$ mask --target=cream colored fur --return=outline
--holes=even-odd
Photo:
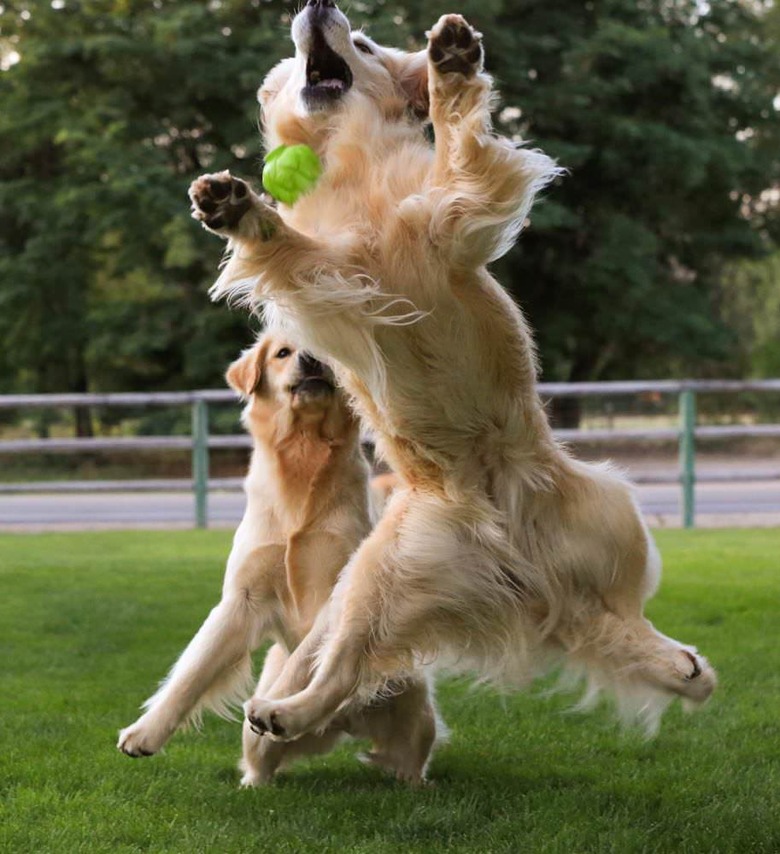
[[[226,375],[231,386],[249,400],[242,417],[255,442],[245,487],[247,506],[228,560],[221,599],[136,722],[120,733],[118,748],[133,757],[155,754],[181,725],[198,720],[204,708],[229,717],[231,705],[243,701],[251,692],[251,652],[269,637],[276,640],[267,655],[257,690],[267,690],[313,625],[346,561],[370,530],[367,466],[360,450],[358,426],[341,393],[325,383],[299,384],[307,374],[304,361],[288,338],[268,333],[231,366]],[[323,732],[286,745],[260,736],[244,721],[242,769],[244,786],[269,782],[278,768],[299,756],[328,751],[344,733],[372,739],[374,748],[367,758],[411,784],[422,781],[435,738],[437,719],[427,678],[419,671],[402,679],[391,680],[346,710]],[[310,666],[304,653],[302,667]]]
[[[313,674],[293,656],[272,687],[263,687],[244,707],[250,721],[281,739],[321,730],[354,694],[433,658],[509,685],[522,685],[555,665],[587,676],[590,696],[604,688],[617,697],[622,715],[655,730],[664,707],[676,696],[700,704],[715,687],[715,672],[695,649],[661,635],[643,615],[643,604],[658,586],[661,564],[628,482],[610,468],[577,462],[554,440],[537,391],[537,367],[532,336],[521,312],[485,267],[510,247],[528,215],[534,197],[559,171],[546,155],[495,136],[490,125],[492,82],[482,69],[480,38],[459,15],[444,16],[432,30],[427,53],[407,54],[381,47],[349,29],[348,20],[335,9],[318,19],[308,6],[292,25],[297,54],[272,70],[260,92],[267,146],[307,142],[323,159],[326,171],[315,189],[292,207],[275,207],[226,172],[197,179],[190,190],[195,217],[229,240],[229,253],[213,295],[260,307],[300,336],[313,351],[335,361],[338,376],[402,484],[393,495],[379,524],[352,557],[335,588],[327,618],[305,642],[319,657]],[[310,111],[301,94],[315,27],[350,67],[355,85],[329,109]],[[431,146],[415,117],[427,100],[436,140]],[[355,48],[357,40],[369,44],[371,56]]]

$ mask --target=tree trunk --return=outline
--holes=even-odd
[[[79,406],[74,408],[75,424],[75,433],[77,438],[90,438],[94,436],[91,413],[90,407],[84,406]]]
[[[571,367],[567,381],[571,383],[590,381],[598,379],[601,371],[608,361],[611,345],[598,349],[592,349],[578,354]],[[581,424],[583,397],[557,397],[552,399],[549,409],[550,421],[554,429],[579,429]]]
[[[579,429],[582,411],[582,399],[579,397],[556,397],[551,399],[550,414],[550,418],[551,424],[554,429]]]
[[[34,419],[35,425],[35,431],[38,438],[43,439],[48,439],[50,435],[50,425],[53,419],[52,413],[46,409],[38,412]]]
[[[75,433],[77,438],[90,438],[94,436],[91,412],[89,406],[78,406],[74,408],[75,426]],[[74,385],[74,391],[80,393],[88,392],[88,381],[83,350],[79,348],[76,358],[76,375]]]

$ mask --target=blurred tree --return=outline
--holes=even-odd
[[[763,260],[742,262],[727,270],[723,280],[722,310],[726,321],[735,334],[734,361],[740,375],[757,378],[780,377],[780,254],[777,253]]]
[[[216,384],[223,367],[247,336],[245,318],[209,304],[205,292],[214,275],[220,247],[188,220],[185,192],[190,178],[204,170],[227,168],[251,177],[259,170],[254,89],[273,61],[289,52],[289,6],[279,0],[40,0],[0,10],[0,101],[0,331],[6,346],[0,367],[4,389],[149,388]],[[523,305],[537,331],[546,379],[573,380],[728,371],[735,341],[718,308],[724,265],[769,251],[774,235],[772,198],[764,192],[777,184],[780,153],[775,98],[780,87],[774,18],[762,0],[462,0],[458,8],[485,34],[488,69],[496,75],[503,97],[496,126],[548,151],[571,171],[533,212],[531,226],[497,273]],[[452,3],[441,1],[355,0],[348,13],[381,42],[421,47],[423,33]],[[576,422],[576,408],[562,418]]]
[[[495,75],[503,98],[495,122],[498,128],[545,150],[570,171],[532,212],[532,224],[511,253],[498,266],[499,276],[523,305],[536,331],[546,380],[578,381],[674,374],[690,376],[733,372],[734,335],[717,306],[723,269],[734,259],[761,256],[772,249],[777,198],[770,194],[780,178],[780,125],[776,105],[780,86],[780,11],[770,2],[740,0],[463,0],[458,7],[485,36],[487,68]],[[413,33],[421,31],[451,6],[438,0],[397,12]],[[556,399],[556,416],[560,426],[575,426],[579,418],[578,400]]]
[[[4,344],[3,387],[41,391],[186,387],[220,384],[222,370],[248,337],[246,314],[210,305],[206,291],[215,274],[221,246],[189,220],[186,192],[191,177],[206,170],[228,168],[251,175],[258,170],[260,147],[256,126],[255,90],[264,72],[286,48],[288,19],[282,2],[183,2],[179,0],[53,0],[0,7],[0,55],[7,70],[0,72],[0,331]],[[76,418],[80,435],[91,429],[83,411]]]
[[[489,54],[509,108],[499,113],[499,123],[559,158],[570,171],[533,215],[533,224],[503,267],[537,331],[546,379],[576,381],[674,374],[686,376],[728,372],[734,337],[719,319],[717,284],[729,260],[763,254],[772,244],[756,207],[764,190],[777,182],[780,156],[778,115],[773,103],[780,89],[778,52],[761,15],[770,4],[724,0],[707,4],[693,0],[579,2],[556,0],[529,2],[507,3],[490,28]],[[560,423],[577,423],[576,402],[563,400]]]

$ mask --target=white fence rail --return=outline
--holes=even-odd
[[[0,396],[0,410],[81,407],[131,408],[190,406],[192,411],[192,429],[189,436],[161,436],[24,439],[0,440],[0,454],[187,450],[192,455],[192,479],[168,479],[0,483],[0,493],[54,492],[161,491],[193,491],[196,527],[206,527],[208,523],[208,490],[238,490],[242,482],[240,478],[209,479],[209,450],[252,447],[247,435],[208,435],[208,404],[234,404],[236,396],[225,389],[182,392],[26,395]],[[780,469],[706,474],[696,478],[695,442],[702,440],[754,437],[780,437],[780,424],[701,426],[696,425],[696,394],[707,393],[780,392],[780,380],[703,380],[576,383],[546,383],[539,385],[542,398],[631,396],[649,393],[679,396],[679,424],[677,429],[635,430],[558,430],[554,433],[562,440],[580,443],[610,441],[677,441],[679,448],[678,474],[646,474],[633,478],[638,483],[679,483],[682,490],[682,520],[685,527],[693,527],[695,519],[694,488],[696,482],[723,482],[780,480]]]

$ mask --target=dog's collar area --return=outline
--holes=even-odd
[[[339,99],[352,87],[353,76],[348,64],[327,43],[321,29],[317,26],[312,33],[312,43],[306,66],[306,84],[302,93],[307,105],[315,107],[324,106]]]

